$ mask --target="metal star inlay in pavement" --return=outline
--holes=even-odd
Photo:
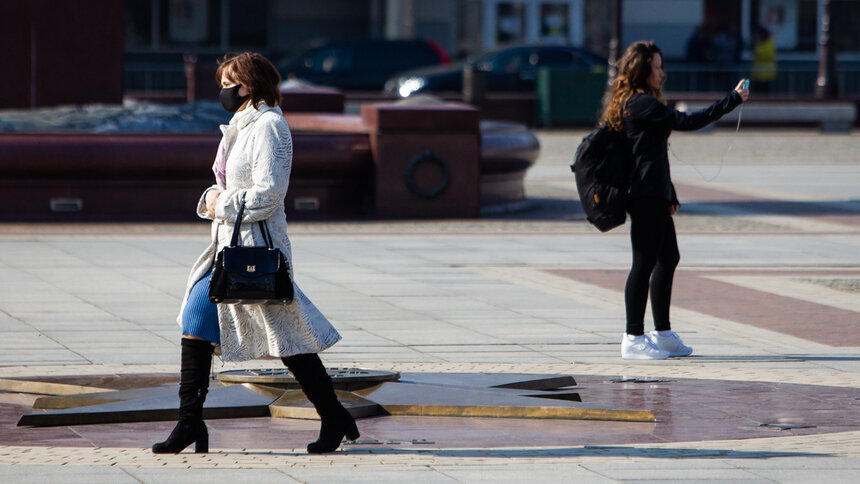
[[[348,368],[328,368],[339,398],[354,417],[393,416],[507,417],[514,418],[568,419],[654,422],[652,411],[583,403],[573,377],[564,375],[531,374],[425,373],[400,373]],[[152,378],[142,380],[148,386],[136,386],[130,375],[124,389],[107,391],[103,388],[94,388],[94,393],[81,393],[83,385],[67,385],[70,392],[62,392],[62,384],[38,382],[17,382],[18,387],[30,385],[29,392],[52,394],[35,400],[34,408],[56,410],[22,416],[17,426],[48,426],[176,420],[178,404],[176,382],[153,385]],[[211,388],[204,407],[204,419],[268,416],[307,419],[319,418],[287,369],[229,370],[218,374],[219,386]]]

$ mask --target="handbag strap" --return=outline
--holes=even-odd
[[[245,197],[244,193],[240,204],[235,223],[234,224],[230,247],[236,247],[240,245],[240,229],[245,207]],[[273,243],[266,224],[264,220],[258,222],[265,243],[268,248],[273,248]]]
[[[269,249],[273,249],[273,244],[272,239],[269,233],[265,220],[258,222],[264,241]]]
[[[244,193],[242,199],[234,224],[233,231],[230,246],[234,247],[238,246],[239,242],[240,228],[243,215],[245,207],[245,197]]]

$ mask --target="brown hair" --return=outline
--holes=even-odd
[[[664,102],[662,89],[655,89],[648,85],[647,80],[651,73],[651,61],[656,54],[660,54],[662,59],[662,50],[652,41],[637,41],[630,45],[616,65],[618,73],[607,91],[604,103],[604,109],[600,122],[609,125],[614,131],[621,131],[623,127],[624,106],[634,93],[642,93],[650,95]]]
[[[251,103],[255,108],[262,102],[272,107],[278,106],[281,101],[280,85],[281,79],[279,72],[267,58],[258,53],[246,52],[237,54],[229,54],[219,61],[215,76],[217,84],[221,85],[222,75],[226,73],[228,78],[245,86],[249,92]]]

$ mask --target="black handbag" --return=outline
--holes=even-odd
[[[243,198],[235,221],[230,245],[225,247],[217,254],[210,279],[209,300],[215,303],[234,304],[291,303],[294,297],[294,291],[288,264],[281,251],[273,246],[265,221],[258,222],[266,245],[258,247],[246,247],[240,245],[240,228],[246,202]]]

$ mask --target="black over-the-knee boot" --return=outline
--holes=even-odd
[[[207,341],[187,338],[183,338],[181,342],[181,361],[180,384],[178,393],[180,401],[178,422],[166,441],[154,444],[152,448],[153,453],[179,453],[191,444],[195,443],[195,453],[208,453],[208,432],[202,417],[203,406],[208,389],[213,349],[212,344]]]
[[[306,396],[314,406],[321,419],[321,428],[318,440],[308,444],[307,449],[308,453],[325,453],[334,451],[339,447],[344,436],[351,440],[359,438],[359,432],[354,420],[350,414],[337,399],[331,379],[317,354],[310,353],[296,355],[281,359],[297,380]]]

